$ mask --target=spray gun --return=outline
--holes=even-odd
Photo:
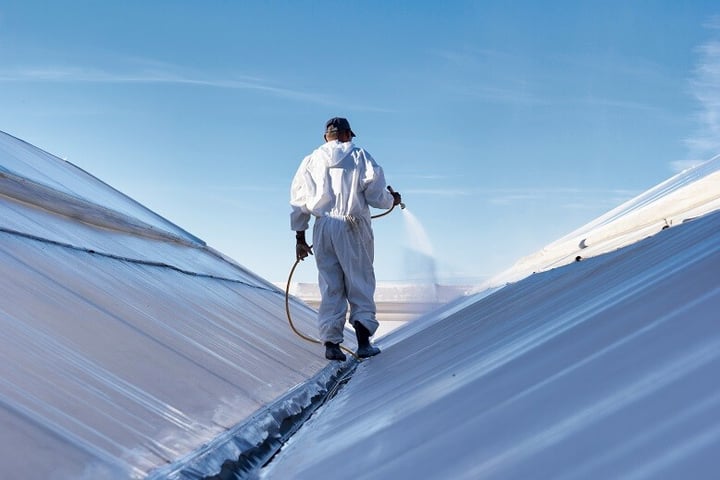
[[[392,194],[396,193],[392,187],[388,185],[387,188],[388,191]],[[398,205],[400,205],[401,209],[405,209],[406,207],[406,205],[402,202]]]

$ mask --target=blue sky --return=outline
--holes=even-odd
[[[301,159],[321,142],[324,123],[330,116],[347,116],[358,136],[355,142],[373,154],[428,236],[440,282],[478,282],[676,173],[689,163],[707,159],[720,152],[720,6],[711,1],[601,2],[415,2],[205,1],[48,1],[0,1],[0,129],[71,161],[194,234],[270,281],[284,282],[294,258],[294,236],[289,230],[288,185]],[[402,213],[393,214],[376,223],[376,272],[379,281],[406,281],[414,257],[407,253],[417,242]],[[296,273],[299,281],[314,281],[315,266],[307,263]]]

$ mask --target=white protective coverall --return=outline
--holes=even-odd
[[[293,180],[291,188],[291,228],[295,231],[303,231],[308,228],[311,215],[316,217],[313,230],[313,250],[317,265],[321,299],[318,318],[320,338],[324,342],[341,343],[349,302],[350,308],[350,324],[358,321],[373,335],[378,327],[374,297],[376,283],[373,266],[374,254],[374,243],[369,206],[388,210],[393,204],[394,196],[387,190],[383,170],[367,152],[351,143],[332,140],[321,146],[304,158]]]

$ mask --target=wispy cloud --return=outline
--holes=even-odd
[[[411,196],[460,197],[475,197],[480,201],[484,201],[495,206],[508,206],[549,199],[554,199],[563,203],[564,207],[571,209],[586,208],[595,208],[599,205],[615,205],[620,202],[628,200],[639,193],[638,191],[619,189],[592,189],[568,187],[490,188],[447,187],[449,188],[424,188],[406,189],[401,193]]]
[[[705,25],[711,32],[711,39],[697,48],[699,59],[690,82],[691,92],[699,104],[699,110],[696,115],[698,127],[696,132],[685,140],[689,151],[688,158],[672,163],[674,169],[683,169],[708,159],[720,152],[720,16],[714,16],[708,20]]]
[[[573,101],[576,103],[588,105],[596,107],[613,108],[627,110],[637,110],[658,113],[664,112],[663,110],[657,106],[646,104],[645,103],[607,98],[585,97]]]
[[[504,64],[516,64],[522,62],[522,57],[499,50],[470,48],[464,48],[455,50],[445,49],[430,49],[428,53],[444,60],[449,64],[465,69],[472,68],[484,68],[491,64],[501,63]]]
[[[538,58],[514,54],[497,50],[464,48],[456,50],[429,50],[430,54],[444,61],[448,68],[461,73],[458,78],[466,78],[465,82],[448,81],[443,86],[458,95],[485,102],[509,104],[516,106],[542,106],[577,105],[622,110],[640,110],[662,115],[662,108],[649,104],[620,98],[573,95],[562,89],[560,95],[554,86],[564,85],[571,76],[568,72],[586,77],[596,75],[598,71],[607,72],[606,65],[598,65],[597,58],[590,54],[582,56],[548,55],[544,62]],[[612,69],[619,76],[629,76],[653,82],[668,81],[657,65],[635,59],[631,61],[621,58],[613,59]]]
[[[674,172],[681,172],[690,168],[692,168],[704,162],[704,160],[700,159],[689,159],[683,160],[673,161],[669,164]]]
[[[527,202],[531,200],[536,200],[542,197],[542,196],[532,192],[525,194],[507,194],[489,197],[489,201],[491,204],[504,206],[514,204]]]
[[[595,208],[606,205],[614,205],[635,196],[638,192],[620,189],[591,189],[560,187],[554,188],[497,189],[483,191],[482,194],[486,196],[489,203],[502,206],[508,206],[552,199],[560,203],[563,207],[568,209]]]
[[[545,105],[552,103],[547,99],[534,94],[526,87],[518,84],[517,88],[509,88],[492,85],[474,85],[456,89],[457,93],[471,98],[488,102],[495,102],[508,104],[532,106]]]
[[[329,95],[279,86],[270,81],[266,81],[256,77],[240,75],[216,76],[206,76],[183,71],[179,68],[157,62],[146,61],[140,67],[123,70],[113,70],[94,67],[63,66],[43,67],[30,66],[10,68],[0,68],[0,82],[89,83],[124,84],[144,84],[173,85],[242,90],[252,90],[279,97],[329,106],[348,105]],[[372,107],[364,107],[359,109],[368,110]]]
[[[402,175],[403,179],[416,180],[431,180],[435,181],[442,180],[456,180],[461,177],[445,174],[423,173],[404,173],[400,175]]]
[[[497,50],[466,48],[454,50],[442,49],[431,49],[428,53],[444,62],[447,67],[455,73],[451,79],[445,79],[444,86],[455,94],[486,102],[501,103],[519,105],[535,105],[548,103],[546,100],[536,95],[529,84],[524,80],[525,76],[517,73],[525,70],[524,66],[527,60],[522,57]],[[458,82],[458,78],[466,80]]]
[[[714,15],[707,19],[707,20],[704,24],[705,27],[711,29],[720,29],[720,15]]]
[[[473,191],[467,189],[450,187],[448,188],[415,188],[403,189],[402,193],[408,195],[438,196],[449,197],[459,197],[473,195]]]

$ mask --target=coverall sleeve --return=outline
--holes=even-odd
[[[303,160],[294,177],[291,185],[290,194],[290,204],[291,208],[290,219],[290,226],[293,231],[303,231],[308,228],[311,215],[307,207],[308,200],[314,196],[315,186],[312,176],[308,170],[308,166],[310,159],[310,155]]]
[[[364,193],[367,203],[374,208],[388,209],[393,206],[394,198],[387,189],[386,181],[383,170],[368,153],[363,151],[366,165],[363,182],[365,187]]]

